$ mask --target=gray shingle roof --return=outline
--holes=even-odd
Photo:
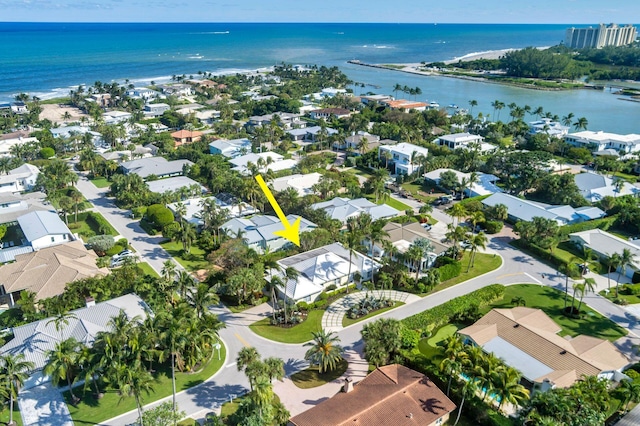
[[[177,174],[182,174],[182,172],[184,165],[194,165],[190,160],[178,160],[168,161],[162,157],[152,157],[146,158],[138,159],[122,163],[121,166],[127,173],[133,173],[137,174],[143,178],[145,178],[151,175],[161,176]]]

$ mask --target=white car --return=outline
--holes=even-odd
[[[466,249],[470,247],[471,245],[468,239],[463,241],[462,240],[459,244],[461,248]]]

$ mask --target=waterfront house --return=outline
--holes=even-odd
[[[282,259],[278,261],[279,269],[271,271],[273,276],[279,276],[285,283],[285,288],[278,290],[280,294],[285,293],[287,300],[295,302],[301,301],[312,302],[324,291],[330,286],[334,288],[341,288],[353,282],[355,273],[358,272],[361,276],[363,281],[369,280],[373,270],[377,270],[380,266],[376,261],[372,263],[370,259],[359,252],[355,252],[350,256],[349,250],[345,249],[339,242]],[[298,277],[294,279],[286,279],[283,271],[290,267],[298,271]],[[271,274],[267,274],[266,280],[270,279]]]
[[[554,121],[549,118],[543,118],[534,122],[529,122],[529,134],[536,134],[543,133],[550,136],[561,138],[568,134],[570,128],[569,126],[565,126],[558,122]]]
[[[631,279],[640,269],[640,240],[626,240],[598,228],[569,234],[569,240],[575,244],[580,248],[589,248],[602,261],[611,256],[615,253],[620,254],[626,249],[630,251],[633,257],[632,264],[625,267],[625,275]]]
[[[238,236],[243,239],[248,247],[253,249],[259,253],[263,253],[267,250],[271,252],[284,248],[290,247],[292,243],[273,232],[284,230],[284,225],[277,217],[268,215],[256,215],[249,218],[234,218],[224,223],[221,227],[228,236]],[[300,232],[306,232],[317,228],[317,225],[297,215],[288,215],[287,219],[291,225],[300,217]]]
[[[386,204],[378,205],[364,198],[352,199],[341,197],[336,197],[330,200],[312,204],[311,208],[315,210],[324,210],[329,218],[337,220],[345,224],[350,217],[356,217],[365,212],[371,215],[373,220],[382,219],[387,219],[398,216],[400,212],[394,208]]]
[[[586,148],[593,152],[597,152],[607,149],[613,149],[619,152],[631,153],[640,151],[640,134],[632,134],[622,135],[600,131],[586,131],[568,134],[564,136],[564,141],[569,145],[582,148]]]
[[[19,115],[26,114],[29,112],[28,107],[26,103],[21,101],[16,101],[11,103],[11,109],[12,113]]]
[[[378,159],[384,159],[385,152],[390,153],[389,165],[393,166],[393,174],[405,174],[409,175],[418,171],[421,167],[416,160],[419,156],[427,157],[429,149],[409,143],[404,142],[393,145],[381,145],[378,149]]]
[[[154,90],[147,88],[144,87],[140,88],[133,88],[126,91],[126,95],[134,99],[142,99],[146,101],[152,100],[156,98],[160,98],[164,97],[161,93]]]
[[[430,105],[424,102],[419,102],[401,99],[399,100],[388,100],[380,102],[387,107],[394,110],[407,111],[413,110],[418,111],[423,111],[427,109]]]
[[[0,348],[0,355],[11,355],[24,354],[26,361],[34,362],[34,367],[30,372],[30,377],[26,380],[22,389],[28,389],[48,382],[50,378],[43,375],[42,371],[48,360],[48,351],[64,340],[73,337],[79,342],[89,346],[93,344],[98,333],[112,330],[109,324],[111,319],[118,316],[122,310],[131,321],[138,316],[140,322],[152,313],[144,301],[134,294],[129,294],[96,304],[92,297],[86,300],[86,307],[70,311],[70,315],[65,322],[58,325],[53,322],[54,318],[49,318],[12,328],[13,339]]]
[[[457,406],[425,375],[400,364],[392,364],[377,368],[354,386],[350,378],[346,379],[342,391],[290,419],[289,426],[404,426],[438,426],[447,423],[450,415]]]
[[[493,309],[474,324],[457,332],[466,339],[467,343],[482,347],[485,352],[492,353],[508,365],[515,368],[522,373],[522,378],[528,388],[534,391],[544,391],[554,388],[567,388],[585,376],[595,376],[609,380],[618,381],[627,377],[621,372],[630,362],[610,341],[585,335],[560,337],[558,333],[563,330],[540,309],[517,307],[510,309]]]
[[[164,84],[156,86],[162,91],[162,93],[166,95],[170,95],[179,97],[186,96],[190,96],[194,94],[192,86],[185,84]]]

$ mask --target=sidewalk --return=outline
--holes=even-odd
[[[379,298],[390,299],[394,301],[400,301],[409,304],[414,302],[420,300],[419,296],[410,293],[391,290],[375,290],[367,292],[363,290],[356,293],[349,294],[331,304],[326,310],[322,318],[322,328],[327,331],[337,332],[344,328],[342,324],[343,319],[349,308],[369,295]]]

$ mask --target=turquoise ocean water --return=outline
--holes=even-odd
[[[201,24],[108,24],[0,23],[0,100],[7,100],[22,91],[45,98],[67,94],[70,86],[128,79],[135,83],[166,80],[172,75],[195,74],[199,71],[216,72],[238,71],[269,66],[283,62],[301,64],[338,65],[355,81],[378,85],[380,89],[356,88],[356,94],[363,90],[390,93],[392,86],[398,83],[421,87],[425,99],[438,101],[441,105],[456,104],[466,107],[470,99],[476,99],[480,105],[475,110],[489,113],[492,100],[540,106],[560,116],[572,111],[577,116],[586,116],[591,124],[604,130],[624,132],[635,131],[640,104],[622,101],[608,92],[577,91],[569,92],[542,92],[446,78],[412,76],[408,74],[364,68],[345,63],[351,59],[377,63],[435,61],[451,59],[475,52],[500,49],[556,45],[563,39],[565,25],[413,24],[255,24],[223,23]]]

